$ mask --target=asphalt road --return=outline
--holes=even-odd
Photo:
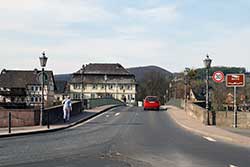
[[[250,149],[245,148],[207,139],[202,136],[195,135],[181,128],[173,122],[166,111],[143,111],[142,108],[132,107],[120,107],[109,111],[86,123],[73,128],[52,133],[31,135],[27,136],[0,139],[0,166],[10,166],[17,167],[22,166],[29,167],[34,166],[51,167],[69,167],[73,166],[96,167],[128,167],[132,166],[139,167],[220,167],[232,167],[236,166],[241,167],[250,167]]]

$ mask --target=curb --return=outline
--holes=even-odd
[[[246,147],[250,148],[249,143],[244,143],[240,142],[239,144],[239,141],[234,139],[233,138],[220,135],[213,134],[192,128],[186,125],[185,125],[176,119],[174,115],[173,117],[174,114],[170,113],[168,113],[173,120],[180,126],[185,129],[191,132],[195,133],[199,135],[204,135],[210,137],[216,138],[222,140],[227,143],[230,144],[234,144],[240,146]]]
[[[117,107],[123,106],[125,105],[114,105],[102,110],[101,111],[94,114],[81,119],[77,121],[70,124],[66,125],[62,127],[52,129],[48,129],[36,131],[27,132],[13,133],[0,135],[0,138],[5,138],[19,136],[23,136],[27,135],[38,134],[54,132],[70,128],[75,126],[86,121],[95,117],[109,110]]]

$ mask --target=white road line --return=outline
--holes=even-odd
[[[111,108],[113,109],[109,109],[109,111],[112,111],[118,108]]]
[[[109,116],[110,115],[106,115],[107,119]]]
[[[230,164],[229,167],[238,167],[238,166]]]
[[[69,129],[73,129],[83,125],[101,116],[107,113],[105,113],[105,112],[101,114],[86,121],[75,126],[69,128]]]
[[[121,114],[119,112],[114,115],[117,116]]]
[[[207,140],[212,142],[216,142],[216,140],[210,137],[204,136],[202,137],[205,138]]]

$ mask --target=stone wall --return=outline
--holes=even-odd
[[[40,112],[36,111],[33,109],[0,109],[0,127],[8,127],[8,123],[9,111],[11,114],[11,123],[13,127],[24,126],[33,126],[39,124],[39,116]]]
[[[111,98],[94,98],[92,99],[85,99],[87,100],[86,104],[87,104],[86,108],[89,109],[105,105],[119,104],[123,105],[121,104],[125,104],[123,102],[117,99]]]
[[[232,127],[233,125],[234,116],[232,111],[216,111],[215,114],[215,122],[216,126],[225,127]],[[200,121],[201,123],[205,123],[206,121],[207,116],[206,111],[205,109],[194,104],[190,102],[190,103],[187,104],[187,111],[188,115],[189,115],[195,119]],[[249,128],[250,130],[250,112],[237,112],[237,124],[239,128]],[[212,123],[212,112],[210,112],[210,123]]]
[[[48,114],[49,112],[49,116],[50,124],[51,124],[55,123],[61,120],[63,120],[63,106],[61,105],[57,105],[59,106],[56,106],[45,109],[43,116],[43,124],[46,125],[47,123],[48,118]],[[81,102],[72,102],[72,112],[69,114],[72,116],[76,116],[74,115],[80,114],[81,110],[82,107]]]
[[[216,114],[216,125],[218,126],[227,127],[231,127],[233,126],[234,114],[232,111],[217,111]],[[237,126],[240,128],[249,128],[250,130],[250,112],[237,112]]]
[[[11,114],[11,121],[12,127],[30,126],[39,125],[40,121],[40,110],[30,109],[4,109],[0,108],[0,128],[4,127],[8,127],[8,123],[9,111]],[[55,107],[46,108],[44,111],[43,118],[43,123],[44,125],[47,124],[48,112],[49,114],[50,124],[56,123],[57,122],[63,119],[63,106],[61,105],[57,106],[53,106]],[[73,116],[79,114],[81,111],[81,102],[73,102],[72,105],[72,109],[71,116]]]
[[[199,122],[205,123],[206,119],[206,110],[203,108],[199,106],[192,103],[188,103],[187,105],[187,109],[186,110],[188,114],[189,115],[195,119],[201,121]]]

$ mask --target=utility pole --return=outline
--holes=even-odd
[[[237,89],[235,85],[234,88],[234,122],[233,127],[236,128],[237,128]]]

